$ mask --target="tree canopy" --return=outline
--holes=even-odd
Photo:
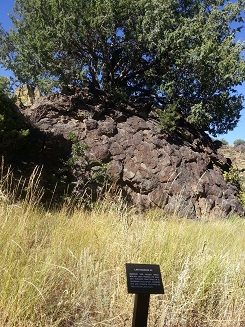
[[[87,85],[94,90],[101,90],[114,97],[115,101],[149,103],[152,108],[159,108],[166,120],[182,117],[197,127],[214,135],[224,133],[236,126],[242,109],[243,97],[235,91],[235,87],[245,81],[244,43],[235,40],[236,33],[244,22],[243,16],[244,0],[233,3],[222,0],[60,0],[16,0],[12,20],[14,28],[7,32],[0,28],[0,63],[5,67],[12,70],[20,82],[33,84],[42,89],[72,84]]]

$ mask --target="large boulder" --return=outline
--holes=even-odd
[[[83,193],[86,186],[93,184],[93,190],[101,190],[101,182],[106,175],[107,181],[109,176],[110,182],[119,187],[127,200],[142,209],[157,207],[164,208],[166,213],[176,213],[190,217],[200,217],[213,215],[217,217],[234,213],[244,215],[244,210],[237,197],[238,191],[237,187],[227,184],[223,177],[223,172],[229,170],[230,162],[221,155],[216,152],[211,140],[207,135],[196,130],[186,124],[179,126],[177,131],[171,135],[161,131],[156,117],[143,114],[125,106],[119,110],[111,105],[102,105],[83,90],[79,93],[74,95],[63,95],[55,94],[40,98],[30,107],[21,111],[27,116],[32,125],[41,132],[62,137],[66,143],[72,133],[76,138],[72,153],[73,159],[72,167],[74,178],[74,190],[76,194]]]

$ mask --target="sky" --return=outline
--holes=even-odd
[[[244,108],[241,112],[241,117],[236,128],[234,130],[222,135],[218,135],[217,138],[221,139],[225,139],[231,146],[235,140],[240,139],[245,140],[245,100],[244,102]],[[11,21],[9,17],[8,18],[8,14],[12,12],[12,9],[14,5],[14,0],[0,0],[0,21],[5,30],[9,30],[11,26]],[[237,37],[237,39],[244,41],[245,41],[245,25],[244,27],[241,31]],[[242,85],[237,87],[237,91],[245,96],[245,81]],[[11,76],[11,72],[5,70],[1,68],[0,69],[0,76],[7,76],[7,77]],[[245,12],[242,13],[245,15]]]

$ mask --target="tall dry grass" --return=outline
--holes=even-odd
[[[98,204],[89,212],[79,208],[70,213],[66,205],[58,211],[44,211],[38,204],[38,197],[34,196],[38,171],[36,171],[26,193],[26,200],[11,203],[5,189],[0,188],[0,326],[6,327],[69,326],[89,327],[94,326],[131,326],[134,296],[127,293],[126,285],[125,262],[160,264],[165,291],[165,295],[151,295],[148,327],[173,326],[184,327],[241,327],[245,325],[245,221],[236,217],[228,220],[196,221],[167,217],[160,211],[153,211],[143,214],[136,214],[133,210],[127,209],[120,198],[112,200],[108,198]]]

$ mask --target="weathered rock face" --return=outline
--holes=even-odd
[[[33,87],[30,85],[25,84],[20,86],[15,90],[14,96],[16,97],[16,104],[20,107],[28,107],[32,105],[36,99],[40,98],[40,93],[38,89]]]
[[[210,214],[215,216],[228,215],[234,212],[244,215],[244,211],[236,196],[238,191],[236,187],[225,183],[222,172],[229,169],[229,161],[215,152],[212,147],[212,143],[209,137],[190,128],[180,127],[174,135],[169,135],[160,131],[158,121],[153,117],[144,118],[129,112],[126,107],[124,113],[112,107],[105,111],[104,107],[93,103],[93,99],[83,94],[70,96],[58,95],[41,98],[35,102],[33,106],[22,111],[34,126],[43,132],[61,136],[67,141],[69,132],[77,136],[76,148],[81,150],[74,159],[73,172],[75,179],[75,185],[74,192],[82,191],[88,181],[94,180],[96,185],[96,176],[102,177],[106,174],[110,176],[110,180],[120,187],[125,197],[132,203],[143,209],[156,206],[165,208],[166,213],[177,213],[191,217],[199,217]]]

